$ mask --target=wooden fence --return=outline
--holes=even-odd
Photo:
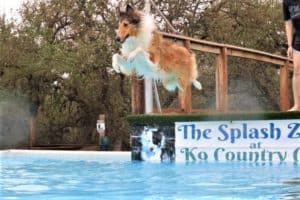
[[[288,74],[290,69],[292,69],[292,62],[287,57],[276,55],[261,51],[225,44],[216,43],[175,34],[163,32],[161,32],[165,39],[178,42],[185,46],[185,47],[195,51],[207,52],[216,55],[216,73],[215,71],[216,79],[216,111],[223,112],[228,111],[228,56],[250,59],[275,64],[275,68],[280,68],[280,111],[286,111],[290,107],[288,81]],[[144,107],[143,82],[139,81],[136,77],[132,77],[132,112],[135,114],[140,114],[144,112]],[[179,104],[178,110],[188,113],[193,112],[191,94],[191,86],[185,99],[181,99],[179,94],[179,102],[185,102],[185,105]]]

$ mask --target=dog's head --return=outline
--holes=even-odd
[[[125,9],[120,9],[119,12],[119,16],[118,29],[116,30],[117,36],[116,40],[119,42],[123,43],[128,37],[132,36],[136,36],[138,33],[138,26],[141,20],[141,12],[140,12],[129,5],[127,5]]]

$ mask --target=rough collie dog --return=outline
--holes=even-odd
[[[119,18],[118,29],[116,30],[117,36],[117,40],[122,44],[121,49],[121,54],[114,54],[112,60],[112,65],[115,71],[128,75],[135,73],[140,76],[162,81],[163,86],[169,91],[174,91],[177,87],[182,93],[182,99],[185,99],[185,92],[190,84],[193,84],[199,91],[202,87],[201,84],[196,80],[198,76],[196,61],[195,55],[183,46],[164,40],[161,34],[157,32],[153,17],[135,9],[129,5],[127,5],[126,9],[119,11]]]

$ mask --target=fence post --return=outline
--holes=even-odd
[[[222,47],[219,55],[217,56],[216,61],[217,64],[216,69],[216,110],[219,111],[223,112],[228,110],[228,66],[227,68],[228,62],[227,53],[227,49],[226,47]]]
[[[280,67],[280,110],[283,111],[287,111],[290,107],[289,95],[288,78],[289,73],[288,72],[288,63],[286,63],[286,64]]]
[[[132,113],[135,114],[140,114],[144,113],[144,81],[137,79],[139,78],[135,75],[132,75],[131,80],[131,103]]]

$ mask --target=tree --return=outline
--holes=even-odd
[[[107,132],[112,141],[111,149],[129,149],[129,132],[126,117],[130,110],[130,83],[129,78],[115,73],[111,70],[111,55],[118,51],[119,47],[114,41],[117,22],[118,5],[108,0],[73,0],[65,1],[57,0],[26,2],[21,9],[22,23],[18,24],[0,19],[0,94],[0,102],[9,101],[17,96],[24,100],[24,109],[30,110],[31,116],[37,120],[37,142],[45,144],[50,143],[97,143],[97,134],[95,128],[95,124],[99,114],[106,114],[107,124]],[[252,48],[279,54],[285,54],[285,36],[280,2],[271,0],[260,1],[256,0],[191,0],[187,1],[155,0],[156,5],[165,15],[179,33],[202,39]],[[277,70],[267,68],[266,64],[232,57],[229,61],[229,90],[231,101],[231,110],[247,110],[251,109],[274,110],[278,108],[278,90],[274,89],[278,86]],[[215,100],[215,83],[214,79],[215,65],[214,56],[199,52],[197,56],[201,81],[204,87],[204,91],[193,94],[194,106],[202,108],[213,108]],[[161,88],[162,104],[167,107],[176,105],[176,93],[168,93]],[[152,7],[155,18],[160,30],[167,30],[166,25]],[[138,0],[129,1],[141,10],[144,6],[144,1]]]
[[[157,6],[164,12],[168,19],[174,26],[179,33],[206,40],[256,49],[276,54],[285,55],[286,48],[285,43],[286,43],[282,13],[281,2],[272,0],[261,1],[253,0],[249,0],[233,1],[229,0],[207,1],[186,1],[179,3],[161,0],[156,2]],[[254,61],[236,58],[230,58],[229,63],[229,90],[230,104],[229,106],[231,110],[278,110],[279,106],[278,103],[279,91],[277,70],[271,65]],[[214,104],[215,86],[214,76],[215,66],[215,60],[214,56],[199,52],[197,53],[200,78],[198,79],[204,84],[204,90],[193,95],[193,106],[203,108],[214,108]],[[169,95],[162,95],[166,101],[165,106],[174,105],[174,97],[168,98]]]
[[[8,66],[10,74],[6,73],[0,83],[7,88],[10,82],[12,88],[19,87],[28,97],[35,106],[38,119],[39,143],[71,142],[75,143],[95,142],[95,124],[99,113],[106,113],[108,121],[108,132],[113,142],[112,148],[120,148],[124,140],[122,136],[127,133],[125,120],[119,121],[120,117],[125,117],[128,109],[123,101],[128,101],[128,95],[126,87],[129,81],[122,76],[111,73],[110,66],[111,61],[110,56],[116,47],[113,41],[113,30],[111,21],[116,20],[111,10],[115,10],[110,3],[103,1],[86,1],[82,0],[64,1],[51,0],[46,2],[42,1],[24,4],[21,12],[23,23],[18,29],[18,34],[14,39],[19,41],[12,45],[14,49],[18,49],[25,58],[16,59],[8,58],[16,67]],[[72,137],[72,131],[78,133],[81,137]],[[9,55],[16,55],[15,51]]]

